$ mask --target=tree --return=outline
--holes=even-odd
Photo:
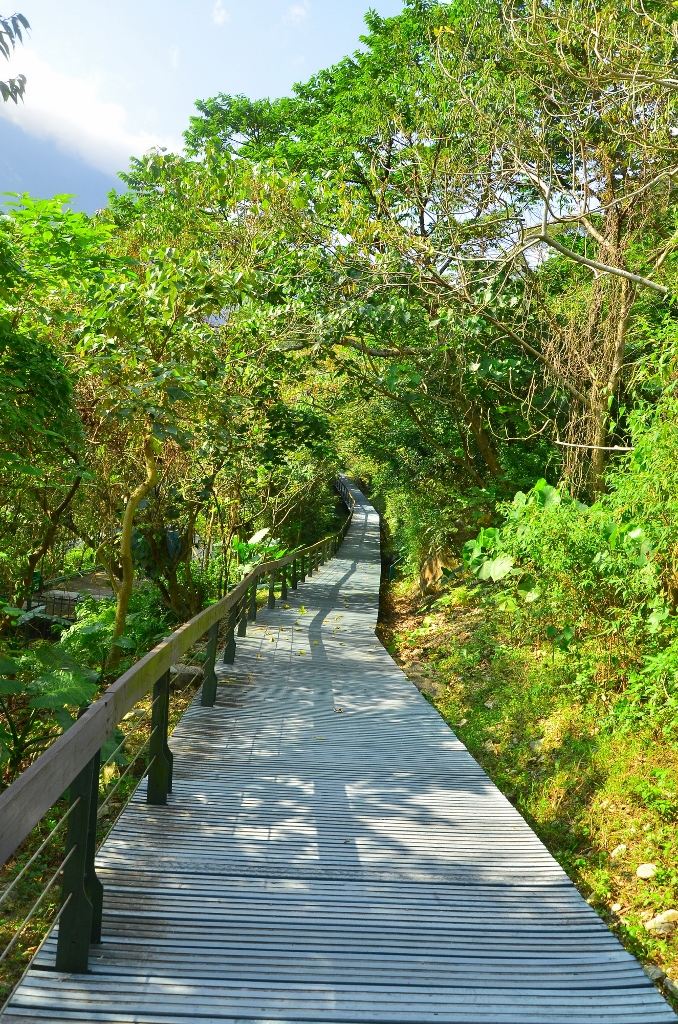
[[[257,159],[270,158],[311,179],[325,194],[326,233],[318,239],[336,286],[332,309],[347,308],[346,295],[374,304],[375,295],[403,295],[427,312],[430,323],[451,328],[433,342],[435,373],[442,362],[458,369],[448,397],[490,475],[501,478],[503,466],[493,438],[506,431],[488,402],[488,388],[523,406],[533,430],[545,427],[572,444],[566,461],[571,485],[598,493],[604,485],[605,452],[611,428],[624,431],[623,407],[628,365],[640,355],[634,334],[635,318],[661,320],[663,303],[675,293],[674,182],[678,167],[673,131],[676,112],[676,14],[673,5],[574,0],[506,4],[459,0],[453,4],[413,3],[396,19],[369,18],[364,50],[296,89],[293,99],[255,104],[222,95],[203,104],[186,137],[191,147],[215,144]],[[481,383],[466,367],[489,361],[494,367]],[[360,344],[360,338],[336,335],[334,344]],[[433,401],[427,371],[421,401]],[[560,396],[567,396],[570,412],[564,421]],[[511,364],[511,374],[497,376],[498,367]],[[593,451],[587,468],[581,452]]]
[[[24,15],[17,13],[9,17],[0,16],[0,53],[8,60],[18,41],[23,43],[22,29],[27,30],[31,28]],[[0,81],[0,94],[5,102],[11,100],[17,103],[19,98],[23,98],[26,82],[25,76],[21,74],[6,81]]]

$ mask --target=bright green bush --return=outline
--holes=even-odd
[[[115,615],[115,599],[97,599],[87,597],[77,606],[77,621],[61,635],[58,646],[71,657],[81,664],[100,669],[104,664],[111,645]],[[176,621],[163,605],[158,590],[152,585],[147,583],[133,590],[125,632],[116,642],[122,649],[124,661],[118,667],[118,671],[122,671],[154,646],[175,628]]]
[[[605,684],[622,693],[614,705],[613,719],[630,725],[648,717],[667,731],[678,730],[678,618],[676,614],[678,534],[678,448],[677,403],[671,390],[653,411],[639,411],[632,420],[633,452],[608,475],[609,492],[588,507],[542,479],[528,492],[516,494],[512,502],[499,506],[504,520],[499,528],[486,528],[464,546],[464,563],[486,589],[486,597],[509,616],[513,627],[540,642],[546,639],[568,655],[574,692],[583,698],[592,685]]]

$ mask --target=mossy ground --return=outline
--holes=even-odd
[[[587,900],[625,946],[646,965],[655,965],[678,983],[678,930],[660,939],[646,930],[645,922],[666,909],[678,908],[678,743],[668,743],[651,728],[620,731],[610,726],[609,695],[592,693],[578,702],[567,685],[566,653],[523,643],[505,616],[495,615],[476,589],[456,588],[440,601],[423,601],[415,584],[400,583],[383,586],[380,637],[411,678],[538,835]],[[652,879],[637,878],[635,869],[642,863],[654,863],[659,869]],[[664,993],[678,1006],[665,982]],[[626,849],[611,857],[618,846]]]

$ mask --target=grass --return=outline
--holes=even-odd
[[[614,726],[609,692],[593,688],[583,700],[573,692],[567,653],[522,642],[508,618],[482,599],[478,590],[459,587],[424,608],[416,586],[402,582],[388,587],[382,599],[381,639],[500,789],[512,801],[596,912],[641,962],[659,969],[658,984],[675,1008],[678,984],[678,930],[660,937],[645,929],[646,922],[661,912],[678,907],[678,743],[667,741],[650,723],[622,731]],[[636,868],[650,862],[659,869],[651,879],[638,878]]]

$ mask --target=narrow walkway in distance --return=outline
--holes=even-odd
[[[676,1022],[675,1015],[636,962],[589,907],[531,830],[375,639],[380,573],[378,516],[356,489],[354,523],[338,556],[274,610],[263,612],[239,644],[235,666],[221,666],[217,706],[209,709],[194,702],[171,738],[176,764],[174,790],[167,808],[147,807],[139,793],[106,842],[97,861],[106,890],[103,945],[93,948],[90,975],[62,975],[43,969],[54,962],[54,941],[48,942],[9,1006],[2,1024],[69,1021],[165,1024],[236,1022],[466,1022],[531,1024]]]

